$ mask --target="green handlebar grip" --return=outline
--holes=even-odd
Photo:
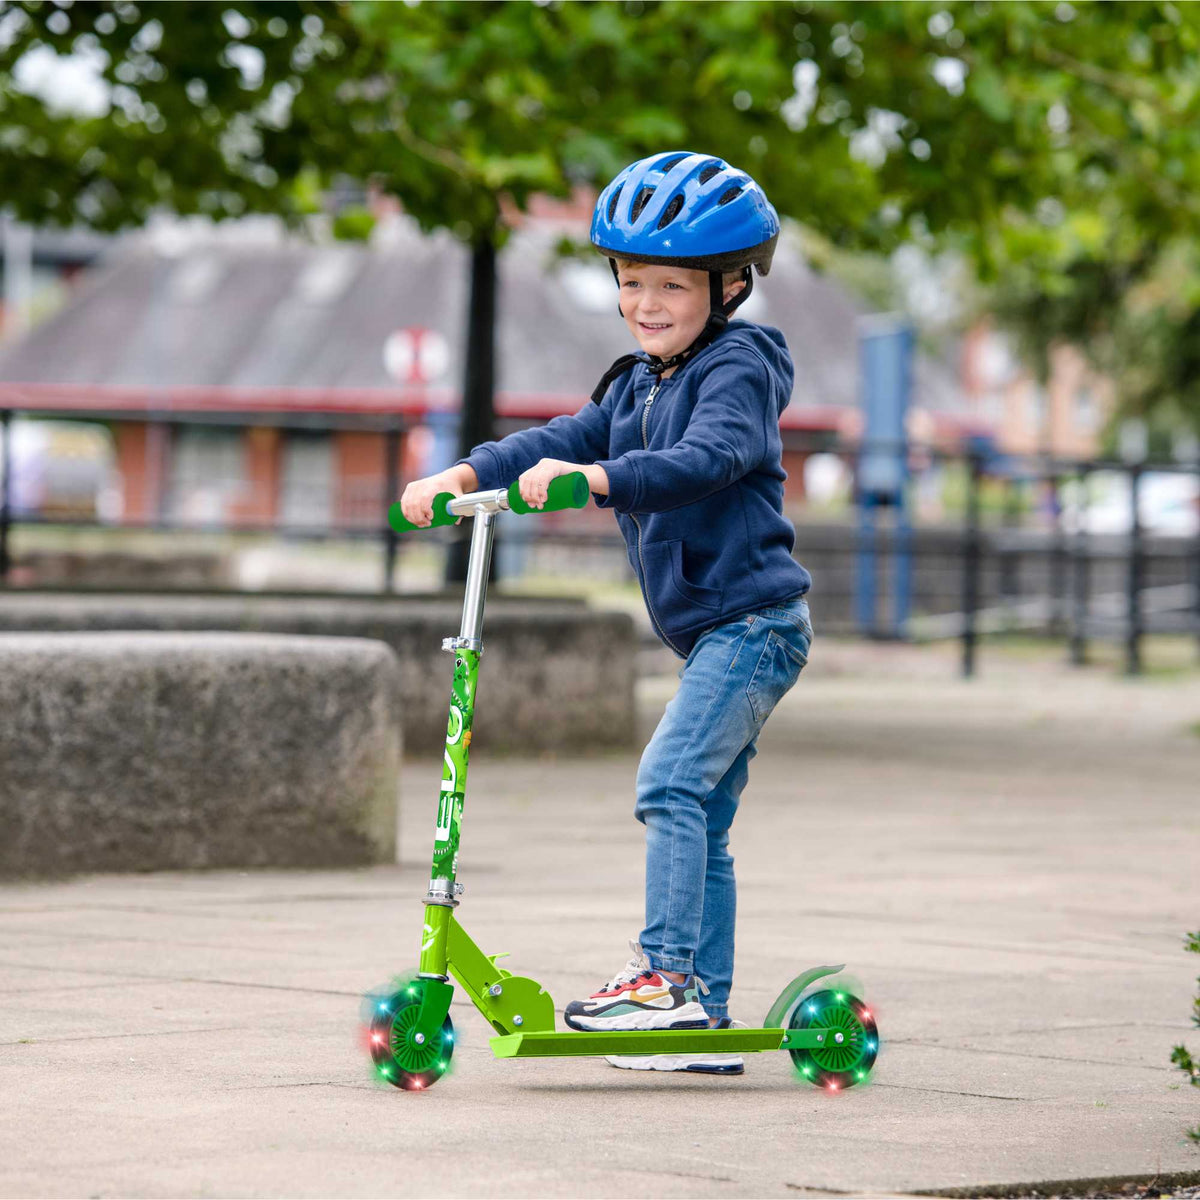
[[[420,526],[408,521],[403,515],[400,502],[395,502],[389,507],[388,516],[391,527],[395,532],[405,532],[455,524],[460,518],[448,512],[446,506],[449,501],[456,498],[452,492],[444,492],[435,496],[432,505],[434,516],[430,526]]]
[[[507,490],[507,495],[511,511],[522,514],[555,511],[570,508],[582,508],[586,506],[590,492],[586,477],[583,472],[576,471],[555,478],[548,484],[546,504],[541,508],[533,508],[524,501],[520,494],[517,480],[510,484]]]
[[[519,492],[518,484],[515,480],[506,491],[511,511],[523,514],[561,510],[568,508],[582,508],[586,506],[590,492],[586,477],[581,471],[554,478],[549,485],[546,505],[540,509],[533,508],[525,503]],[[460,518],[449,512],[446,505],[455,498],[454,493],[446,492],[437,494],[432,503],[434,518],[429,526],[418,526],[408,521],[403,515],[399,501],[395,502],[389,507],[388,517],[391,528],[398,533],[455,524]]]

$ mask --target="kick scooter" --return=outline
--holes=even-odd
[[[483,954],[454,915],[463,886],[455,880],[479,662],[483,649],[481,632],[496,513],[503,511],[523,513],[585,507],[590,492],[584,474],[576,472],[552,480],[544,509],[533,509],[522,500],[515,482],[505,489],[435,497],[431,526],[419,527],[405,520],[398,502],[389,509],[390,524],[398,532],[455,524],[459,517],[474,518],[460,635],[443,639],[442,648],[454,653],[454,671],[432,861],[418,971],[364,997],[361,1015],[364,1037],[378,1078],[404,1090],[427,1089],[447,1071],[454,1049],[454,1034],[449,1014],[454,978],[495,1032],[490,1044],[496,1058],[788,1051],[800,1077],[833,1092],[866,1081],[878,1053],[877,1023],[862,1000],[829,978],[844,966],[816,966],[792,980],[772,1005],[761,1028],[585,1032],[556,1030],[553,998],[534,980],[511,973],[496,963],[504,954]]]

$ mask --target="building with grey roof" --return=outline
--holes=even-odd
[[[168,221],[114,241],[59,313],[0,350],[0,410],[97,417],[111,424],[126,517],[185,516],[194,509],[230,521],[287,519],[289,478],[307,519],[376,523],[387,469],[381,425],[394,423],[400,437],[399,478],[432,465],[428,442],[408,435],[430,423],[448,437],[464,371],[469,250],[446,232],[424,236],[410,219],[398,214],[380,224],[371,243],[311,243],[284,235],[277,223],[260,218],[217,227],[194,221]],[[602,257],[558,259],[554,248],[564,233],[585,242],[586,224],[527,219],[498,256],[496,408],[499,432],[578,409],[614,358],[636,347],[617,311],[617,289]],[[782,329],[796,364],[795,392],[781,422],[784,431],[852,429],[857,406],[857,326],[862,310],[841,286],[809,268],[793,239],[782,238],[772,268],[737,315]],[[954,375],[940,363],[919,356],[914,403],[952,423],[962,409]],[[217,501],[193,505],[188,490],[212,490],[214,476],[246,475],[226,482]]]

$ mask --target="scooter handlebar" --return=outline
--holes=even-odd
[[[585,475],[581,472],[573,472],[553,479],[548,486],[546,504],[541,508],[530,507],[521,497],[516,480],[505,491],[478,494],[478,498],[502,498],[500,504],[519,514],[540,513],[586,507],[590,490]],[[452,501],[458,508],[467,497],[457,497],[451,492],[438,493],[432,502],[433,518],[429,526],[418,526],[404,517],[399,500],[389,506],[388,517],[392,529],[397,532],[406,532],[455,524],[466,512],[455,512],[450,508]]]
[[[508,505],[511,511],[523,514],[557,511],[569,508],[582,508],[586,506],[590,491],[585,474],[577,471],[554,478],[549,484],[547,490],[547,500],[542,508],[533,508],[527,504],[520,495],[517,480],[510,484],[507,490]]]
[[[432,502],[433,518],[429,526],[423,526],[410,522],[404,517],[400,502],[396,501],[389,507],[388,518],[392,529],[396,532],[405,532],[455,524],[459,517],[449,511],[448,504],[457,497],[450,491],[437,494]]]

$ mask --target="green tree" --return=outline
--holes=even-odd
[[[291,96],[331,66],[341,48],[315,5],[294,3],[183,4],[79,3],[65,5],[0,3],[0,196],[15,216],[35,224],[84,224],[104,232],[143,222],[156,208],[223,218],[254,210],[297,215],[296,178],[275,168],[264,154],[263,133],[287,124]],[[66,106],[47,85],[38,86],[35,66],[46,66],[49,56],[71,56],[76,66],[90,65],[101,82],[91,106]]]
[[[877,6],[861,31],[862,64],[845,83],[847,120],[860,124],[871,108],[905,114],[896,152],[880,165],[881,191],[917,240],[961,248],[990,289],[987,299],[993,312],[1018,335],[1027,355],[1044,375],[1050,347],[1060,339],[1078,344],[1115,379],[1127,410],[1182,414],[1200,428],[1200,306],[1200,274],[1193,249],[1200,209],[1195,198],[1200,175],[1200,59],[1197,54],[1200,14],[1194,6],[1167,3],[977,4]],[[943,88],[917,88],[911,72],[888,65],[907,41]],[[928,204],[928,185],[946,192]],[[854,11],[838,5],[844,27]]]
[[[996,289],[997,306],[1038,357],[1059,337],[1078,341],[1111,370],[1136,360],[1141,376],[1125,380],[1140,404],[1200,412],[1195,273],[1186,251],[1195,237],[1200,176],[1200,9],[1171,3],[953,2],[692,3],[684,0],[561,3],[355,2],[12,3],[0,0],[0,180],[9,203],[28,220],[81,220],[105,229],[140,220],[156,205],[221,216],[254,209],[298,215],[305,194],[296,181],[346,175],[393,192],[426,229],[449,228],[472,247],[472,323],[463,433],[465,443],[489,436],[495,261],[508,233],[504,213],[539,192],[565,196],[575,183],[598,185],[635,157],[667,147],[695,147],[726,157],[756,174],[781,211],[840,247],[887,252],[906,240],[957,248]],[[23,85],[19,63],[38,47],[93,55],[113,91],[108,116],[55,113]],[[1129,356],[1151,329],[1154,355]]]

